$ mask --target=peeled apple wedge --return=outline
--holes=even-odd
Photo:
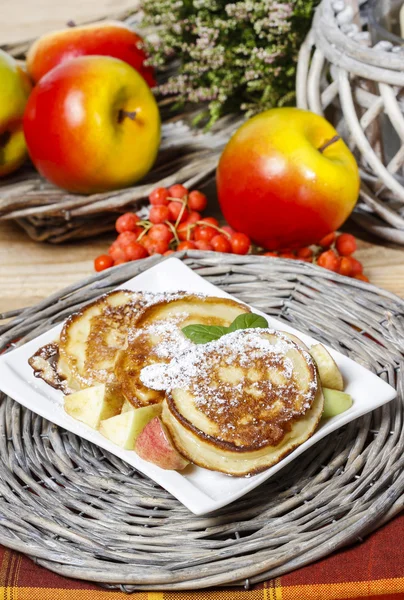
[[[69,415],[78,420],[97,430],[101,421],[113,417],[121,412],[123,402],[123,398],[115,388],[106,384],[102,384],[81,390],[70,395],[64,397],[64,409]]]
[[[122,406],[121,413],[124,413],[136,410],[133,404],[129,402],[129,401],[125,399]]]
[[[333,389],[323,388],[324,402],[324,406],[322,416],[322,418],[327,418],[335,416],[347,410],[351,407],[353,403],[352,398],[349,394]]]
[[[100,433],[115,444],[127,450],[134,450],[135,444],[138,437],[149,421],[161,413],[161,405],[152,405],[136,409],[135,408],[127,410],[118,415],[105,420],[101,421],[99,429]]]
[[[317,344],[310,348],[310,353],[317,365],[318,371],[322,385],[327,388],[335,390],[343,391],[344,387],[343,379],[338,367],[333,358],[323,345]]]

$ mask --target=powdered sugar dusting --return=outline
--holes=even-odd
[[[128,344],[136,344],[142,337],[152,341],[152,354],[154,359],[159,360],[170,360],[178,353],[184,353],[188,350],[193,347],[192,342],[183,335],[180,329],[181,323],[188,317],[189,313],[181,312],[171,317],[153,322],[139,329],[134,329],[128,332]],[[151,366],[159,366],[157,363]]]
[[[207,344],[184,347],[177,352],[169,364],[153,364],[141,370],[140,379],[145,385],[153,389],[170,391],[180,389],[190,392],[194,406],[214,423],[219,423],[217,434],[220,439],[242,445],[261,445],[278,443],[285,433],[289,421],[302,415],[311,407],[317,388],[317,381],[314,367],[312,377],[304,382],[299,381],[290,351],[296,349],[296,344],[279,332],[268,329],[251,329],[233,332]],[[307,362],[312,365],[311,358],[307,355]],[[299,348],[300,356],[306,354]]]

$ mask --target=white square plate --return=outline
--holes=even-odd
[[[164,470],[139,458],[135,452],[124,450],[113,444],[96,431],[72,418],[63,410],[63,394],[33,376],[28,360],[38,348],[55,340],[62,327],[58,325],[30,342],[0,357],[0,389],[24,406],[52,422],[94,443],[121,458],[158,483],[185,505],[189,510],[198,515],[207,513],[231,503],[269,478],[322,438],[338,428],[395,398],[396,392],[392,387],[363,367],[338,352],[328,348],[342,372],[346,386],[346,390],[353,398],[353,406],[347,411],[320,424],[313,436],[274,466],[262,473],[248,478],[236,478],[194,466],[187,468],[185,473]],[[232,297],[203,279],[176,258],[171,258],[124,283],[121,288],[130,290],[159,292],[180,290],[204,293],[208,295],[226,297]],[[265,314],[271,328],[289,331],[295,334],[310,347],[316,340]],[[254,309],[259,315],[263,313]]]

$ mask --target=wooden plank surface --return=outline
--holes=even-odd
[[[74,243],[55,246],[33,242],[17,225],[7,222],[0,223],[0,312],[29,305],[70,284],[90,275],[93,271],[92,259],[107,249],[114,236],[109,235]],[[30,39],[44,32],[62,26],[70,19],[80,22],[116,13],[135,6],[138,0],[69,0],[63,3],[52,0],[0,0],[0,44]],[[373,283],[404,297],[404,249],[389,247],[355,228],[353,231],[360,237],[359,250],[355,256],[364,263],[366,273]]]
[[[113,238],[112,234],[68,244],[58,245],[43,244],[34,242],[15,224],[2,222],[0,226],[0,312],[32,304],[60,289],[92,274],[94,257],[106,251]],[[355,256],[363,262],[366,272],[372,283],[404,297],[404,250],[384,247],[381,243],[371,243],[368,237],[359,232],[362,239],[358,239],[359,249]],[[354,230],[357,236],[358,231]]]
[[[68,0],[64,2],[57,0],[0,0],[0,44],[14,43],[33,39],[41,34],[66,26],[67,22],[72,20],[78,23],[120,14],[127,10],[131,10],[138,5],[138,0]]]

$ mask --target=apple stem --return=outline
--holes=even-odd
[[[136,111],[128,111],[121,109],[118,114],[118,122],[120,123],[126,118],[128,118],[132,120],[133,122],[136,118]]]
[[[337,135],[334,136],[334,137],[325,142],[322,146],[318,148],[319,153],[323,153],[325,149],[329,148],[328,147],[341,139],[341,136]]]
[[[67,21],[66,25],[71,28],[76,27],[77,25],[75,21],[74,20],[71,20]]]

